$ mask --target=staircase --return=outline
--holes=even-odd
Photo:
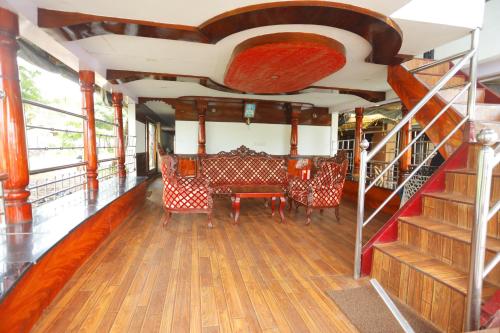
[[[444,190],[437,192],[420,192],[422,203],[420,214],[412,216],[399,216],[397,223],[397,240],[393,242],[376,244],[374,246],[371,276],[377,279],[390,292],[432,322],[439,328],[448,332],[458,332],[462,331],[468,282],[468,272],[471,232],[471,226],[473,217],[476,175],[477,145],[470,145],[466,168],[444,170]],[[500,220],[498,214],[489,225],[486,258],[491,259],[500,249]],[[500,286],[500,268],[498,267],[487,277],[483,293],[484,298],[490,298]],[[496,172],[494,176],[491,199],[495,201],[500,199],[500,172]]]
[[[410,72],[411,70],[434,61],[425,59],[413,59],[401,65],[388,66],[388,82],[401,99],[406,108],[412,109],[453,65],[450,61],[414,74]],[[484,127],[489,127],[500,132],[500,96],[485,86],[479,83],[477,88],[476,109],[476,131]],[[464,73],[459,72],[447,82],[444,88],[425,105],[422,111],[416,115],[415,120],[423,127],[429,123],[438,113],[461,89],[467,81],[467,77]],[[446,113],[442,115],[426,134],[435,143],[440,142],[449,131],[458,124],[466,112],[467,92],[464,92],[455,102]],[[465,130],[457,132],[442,148],[440,152],[446,159],[461,145],[465,138]]]
[[[474,206],[479,145],[466,143],[466,132],[464,128],[453,136],[440,152],[447,160],[422,189],[393,216],[384,227],[363,249],[362,271],[377,279],[387,290],[445,332],[462,332],[463,327],[469,276],[471,229],[474,218]],[[388,80],[407,108],[411,109],[451,67],[452,63],[445,63],[415,74],[408,71],[429,62],[423,59],[416,59],[402,65],[390,66]],[[476,134],[482,127],[489,127],[500,133],[500,97],[478,84],[475,125]],[[424,127],[460,90],[468,79],[462,72],[453,77],[439,93],[431,99],[415,119]],[[467,99],[466,91],[439,120],[432,126],[427,134],[434,143],[438,143],[455,127],[465,114]],[[486,246],[486,263],[500,251],[500,215],[498,212],[488,224],[488,238]],[[486,278],[483,290],[483,301],[489,300],[500,288],[500,267],[496,267]],[[494,170],[492,185],[491,205],[500,199],[500,167]]]

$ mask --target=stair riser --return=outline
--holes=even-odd
[[[442,63],[444,64],[437,65],[425,70],[418,72],[422,74],[427,74],[443,76],[444,75],[449,71],[450,67],[450,63]],[[424,65],[433,61],[434,60],[420,59],[413,59],[409,61],[404,63],[404,66],[409,69],[413,69]]]
[[[475,198],[476,184],[476,174],[471,174],[448,172],[446,175],[446,191],[449,192],[464,194],[470,198]],[[490,198],[491,202],[495,202],[500,199],[500,177],[493,177],[493,180]]]
[[[441,76],[437,75],[432,75],[418,74],[414,76],[424,83],[429,87],[433,87],[441,78]],[[465,83],[465,78],[461,76],[454,76],[445,84],[443,88],[452,88],[457,86],[462,85]]]
[[[441,234],[407,223],[403,221],[399,221],[398,238],[403,244],[411,246],[421,252],[432,256],[439,260],[456,268],[464,272],[468,272],[470,261],[470,244],[466,242],[445,236]],[[487,281],[500,286],[500,267],[498,266],[487,276]],[[486,250],[486,256],[487,262],[496,255],[494,251]]]
[[[452,88],[448,89],[442,90],[438,93],[442,98],[449,102],[450,101],[459,93],[462,88]],[[485,99],[485,89],[481,88],[477,88],[477,93],[476,102],[479,103],[484,103]],[[463,104],[467,103],[468,97],[468,96],[467,92],[465,92],[453,103],[463,103]]]
[[[465,295],[462,293],[446,285],[394,258],[375,248],[373,256],[373,267],[371,276],[379,281],[385,289],[397,297],[403,302],[411,307],[425,318],[429,320],[444,331],[453,332],[461,332],[464,315],[465,303]]]
[[[467,163],[468,168],[471,169],[475,170],[477,169],[477,165],[479,150],[481,149],[481,145],[475,144],[473,144],[469,146],[468,160]],[[499,173],[500,173],[500,164],[495,167],[494,172]]]
[[[423,215],[427,217],[432,218],[466,229],[471,230],[472,223],[474,218],[474,206],[470,204],[444,200],[443,199],[426,196],[423,196]],[[495,238],[500,239],[500,224],[499,213],[488,222],[488,236]]]

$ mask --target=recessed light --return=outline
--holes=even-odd
[[[280,77],[278,75],[274,75],[272,76],[271,77],[272,80],[276,80]]]

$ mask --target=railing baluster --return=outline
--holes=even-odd
[[[492,146],[497,140],[497,136],[496,132],[490,129],[483,129],[477,136],[477,140],[482,146],[479,154],[477,168],[477,178],[474,222],[472,230],[469,281],[467,297],[466,316],[465,327],[466,331],[478,330],[480,326],[481,298],[483,283],[483,276],[485,256],[487,233],[490,196],[491,188],[492,173],[494,165],[495,153]]]
[[[362,234],[364,215],[364,203],[365,189],[367,166],[367,151],[369,144],[367,140],[363,139],[360,144],[361,151],[360,158],[360,164],[358,186],[358,195],[357,218],[356,238],[355,243],[355,255],[354,278],[359,279],[361,275],[361,258],[362,244],[363,240],[362,238]]]

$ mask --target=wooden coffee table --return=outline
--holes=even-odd
[[[280,199],[279,209],[279,213],[281,218],[281,223],[286,223],[284,215],[284,210],[286,203],[285,195],[282,187],[278,185],[267,185],[255,186],[230,186],[231,192],[232,192],[231,197],[233,211],[232,216],[234,219],[234,224],[237,224],[240,213],[240,204],[241,198],[271,198],[271,204],[272,216],[274,216],[275,210],[275,202],[276,198]]]

